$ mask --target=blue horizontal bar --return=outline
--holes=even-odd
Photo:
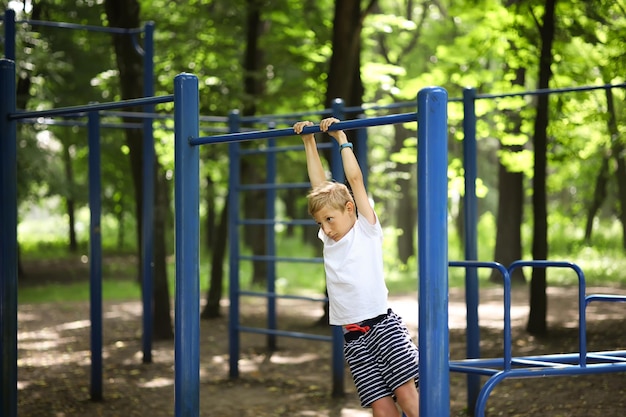
[[[578,363],[571,363],[548,361],[533,360],[520,358],[512,358],[512,364],[518,366],[546,367],[565,367],[578,366]]]
[[[498,269],[502,272],[505,268],[500,264],[496,262],[479,261],[471,260],[460,260],[462,261],[456,260],[458,261],[449,261],[448,263],[449,267],[454,267],[477,268],[489,268]]]
[[[608,294],[590,294],[585,297],[586,303],[588,304],[591,302],[626,302],[626,295]]]
[[[293,332],[289,331],[275,330],[260,328],[247,327],[239,326],[238,328],[240,332],[244,332],[262,334],[272,335],[297,338],[328,342],[333,340],[331,336],[327,336],[311,334],[300,332]]]
[[[594,374],[598,374],[620,372],[626,371],[626,364],[591,364],[584,367],[575,366],[555,368],[557,367],[548,368],[544,367],[540,368],[517,368],[509,370],[495,372],[491,369],[460,366],[454,364],[450,364],[450,371],[459,373],[476,374],[488,376],[497,374],[501,374],[506,378],[546,377],[553,376],[573,375]]]
[[[102,116],[125,117],[136,118],[149,119],[174,120],[174,114],[163,113],[141,112],[117,111],[108,111],[102,113]],[[228,124],[228,118],[223,116],[204,116],[200,115],[199,118],[200,122],[215,123],[219,123]]]
[[[568,367],[536,368],[518,368],[508,371],[504,371],[507,378],[520,378],[527,377],[550,376],[575,375],[594,374],[598,374],[616,372],[622,372],[626,371],[626,364],[590,364],[585,367],[574,366]]]
[[[581,354],[577,353],[559,354],[536,355],[530,356],[516,357],[512,358],[512,362],[529,361],[536,361],[545,363],[577,365]],[[502,367],[504,363],[503,358],[480,358],[476,359],[471,359],[455,360],[450,362],[450,366],[459,367],[486,367],[490,368],[495,367]],[[587,359],[594,359],[594,356],[598,356],[601,360],[608,361],[612,356],[617,363],[622,366],[621,360],[626,359],[626,350],[620,350],[616,351],[611,351],[591,352],[587,355]],[[601,365],[607,365],[605,362]]]
[[[415,108],[415,101],[409,101],[407,102],[402,102],[386,104],[381,105],[377,104],[365,104],[358,106],[346,107],[343,109],[345,113],[361,113],[367,111],[385,110],[389,109],[408,108]]]
[[[189,140],[190,145],[196,145],[213,143],[234,142],[290,136],[296,136],[292,128],[286,128],[282,129],[273,129],[261,131],[243,132],[224,135],[218,135],[205,137],[191,138]],[[394,124],[400,123],[417,122],[417,112],[413,113],[407,113],[360,119],[342,121],[331,125],[329,130],[348,130],[366,127]],[[302,134],[312,134],[321,132],[319,125],[305,127]]]
[[[470,366],[468,367],[493,368],[502,368],[504,365],[504,359],[501,357],[497,358],[488,358],[466,359],[450,361],[450,366],[459,366],[463,367]]]
[[[60,28],[92,31],[97,32],[113,33],[120,34],[125,34],[144,33],[144,28],[123,28],[77,24],[65,22],[55,22],[36,20],[16,20],[15,24],[28,24],[34,26],[42,26]]]
[[[626,83],[620,83],[618,84],[608,84],[596,86],[589,86],[565,88],[553,89],[541,89],[530,91],[526,91],[498,94],[480,94],[476,95],[475,99],[487,99],[522,96],[536,96],[556,93],[577,92],[589,91],[602,89],[621,88],[626,88]]]
[[[114,102],[86,104],[86,105],[64,107],[46,110],[34,111],[22,111],[11,114],[7,117],[11,120],[16,120],[41,117],[67,115],[72,115],[83,114],[88,112],[119,108],[138,106],[149,104],[159,104],[173,101],[173,95],[163,95],[165,96],[148,97],[125,100]]]
[[[329,299],[325,297],[317,297],[303,296],[288,294],[279,294],[267,292],[243,291],[239,291],[239,294],[245,296],[251,296],[268,298],[273,299],[289,299],[309,301],[316,302],[325,302]]]
[[[87,127],[87,123],[88,122],[74,119],[67,120],[59,120],[51,118],[44,118],[42,121],[41,118],[30,118],[21,120],[21,123],[27,124],[51,126],[76,127]],[[99,126],[103,128],[122,129],[142,129],[145,125],[139,122],[133,123],[122,123],[102,122]],[[228,133],[228,128],[213,127],[211,126],[204,127],[200,126],[200,130],[204,132],[219,133]],[[172,131],[174,127],[166,126],[161,122],[157,127],[157,129]],[[79,117],[87,117],[83,115]]]
[[[269,256],[257,255],[252,255],[248,256],[239,256],[239,260],[260,261],[290,262],[305,263],[323,263],[323,258],[306,258],[284,257]]]
[[[36,125],[54,126],[87,127],[88,125],[87,121],[75,120],[59,120],[48,118],[29,118],[21,120],[22,123]],[[99,127],[108,128],[134,128],[139,129],[143,127],[143,123],[112,123],[102,122]]]
[[[328,109],[321,110],[317,110],[295,113],[287,113],[276,115],[270,115],[246,116],[241,117],[240,121],[242,124],[251,123],[261,123],[266,124],[271,122],[276,123],[280,121],[289,120],[303,120],[308,116],[330,114],[332,110]]]
[[[500,369],[494,369],[478,367],[474,367],[465,365],[458,365],[452,362],[449,365],[450,372],[464,373],[469,374],[473,374],[487,376],[492,376],[503,371]]]
[[[305,226],[312,226],[316,225],[315,221],[311,219],[312,220],[285,220],[263,219],[249,219],[247,220],[240,220],[237,224],[244,225],[274,225],[278,224],[282,225]]]
[[[295,145],[293,146],[269,147],[253,149],[243,149],[239,151],[239,155],[248,155],[259,154],[274,153],[294,151],[304,151],[304,145]],[[334,146],[332,142],[325,142],[323,143],[318,143],[318,149],[322,149],[331,148]]]
[[[282,184],[252,184],[242,185],[237,188],[241,191],[260,190],[269,190],[292,189],[302,189],[302,188],[306,189],[311,188],[310,183],[286,183]]]
[[[590,353],[587,355],[587,359],[590,359],[595,361],[614,362],[626,362],[626,357],[596,353]]]

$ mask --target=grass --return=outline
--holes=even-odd
[[[574,262],[583,269],[588,286],[609,286],[626,287],[626,260],[621,242],[621,228],[614,222],[598,228],[594,235],[595,247],[581,243],[580,231],[571,227],[551,227],[550,259]],[[324,294],[324,272],[322,263],[279,262],[276,267],[276,291],[281,294],[318,295]],[[83,271],[84,279],[76,278],[64,283],[29,284],[20,286],[18,297],[20,303],[88,301],[90,292],[88,268]],[[51,233],[37,234],[37,228],[23,229],[20,234],[20,245],[23,263],[27,263],[31,260],[68,260],[81,255],[85,264],[88,251],[87,245],[83,244],[77,254],[69,255],[63,237],[51,238]],[[103,262],[103,300],[138,300],[141,296],[140,286],[136,281],[136,260],[125,262]],[[391,294],[413,293],[417,291],[418,281],[416,261],[413,257],[406,265],[400,264],[395,256],[394,231],[386,230],[385,264],[387,284]],[[312,258],[318,256],[315,248],[302,242],[299,236],[289,237],[279,234],[277,253],[283,257]],[[482,217],[478,227],[479,259],[489,261],[493,255],[494,218],[488,215]],[[547,276],[549,286],[573,286],[577,284],[577,278],[573,271],[566,269],[548,269]],[[103,235],[103,252],[108,256],[122,257],[133,253],[127,249],[119,249],[112,236]],[[208,290],[209,257],[205,250],[201,250],[200,261],[200,290],[203,295]],[[240,264],[239,275],[242,288],[264,291],[264,288],[254,288],[251,283],[252,263],[243,260]],[[448,255],[451,260],[464,259],[457,234],[451,229],[449,235]],[[464,287],[465,273],[463,268],[450,268],[448,275],[449,288]],[[175,289],[175,264],[172,256],[168,262],[168,275],[172,297]],[[489,280],[490,270],[479,270],[480,287],[495,286]],[[224,295],[228,293],[228,263],[226,260]],[[531,259],[530,254],[526,254],[523,259]],[[530,279],[531,273],[529,268],[526,277]],[[38,237],[44,235],[45,239],[38,241]],[[529,236],[530,232],[525,230],[524,235]]]
[[[18,292],[18,302],[28,304],[51,303],[83,302],[90,299],[90,287],[88,282],[74,282],[69,284],[53,283],[44,285],[30,286],[20,288]],[[102,288],[102,298],[105,300],[117,301],[130,300],[137,300],[141,298],[141,293],[139,285],[133,281],[110,281],[103,282]]]

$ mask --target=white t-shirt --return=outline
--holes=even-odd
[[[370,224],[364,216],[359,216],[352,229],[340,240],[336,242],[319,230],[318,236],[324,243],[323,253],[329,301],[329,321],[331,325],[344,325],[359,322],[386,313],[388,308],[387,299],[388,290],[384,281],[382,243],[383,235],[381,225],[376,217],[376,224]]]

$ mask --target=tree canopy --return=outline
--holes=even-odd
[[[140,22],[155,22],[155,95],[172,94],[174,76],[185,71],[199,76],[202,116],[226,116],[233,109],[253,108],[256,114],[277,114],[323,110],[330,78],[338,79],[349,74],[330,74],[333,49],[333,23],[352,16],[335,16],[331,0],[219,1],[200,0],[185,2],[139,0]],[[481,94],[496,94],[535,90],[540,84],[545,2],[534,0],[473,0],[451,1],[382,0],[361,2],[360,75],[365,103],[384,104],[412,101],[421,87],[436,85],[444,87],[452,98],[461,98],[464,88],[473,87]],[[626,185],[620,183],[618,172],[624,168],[624,89],[626,26],[626,6],[623,1],[554,1],[554,36],[550,49],[551,63],[545,69],[549,88],[608,85],[622,85],[607,93],[604,89],[551,95],[547,96],[546,185],[548,228],[575,223],[582,227],[596,216],[625,223]],[[17,13],[18,108],[40,109],[123,98],[111,34],[41,25],[35,21],[69,22],[97,27],[110,25],[102,2],[53,0],[45,2],[8,2]],[[534,125],[537,117],[536,94],[477,101],[480,177],[478,187],[481,214],[498,215],[498,196],[504,183],[498,169],[524,177],[518,186],[528,208],[533,191],[535,158]],[[19,194],[21,203],[54,197],[76,204],[75,210],[86,204],[87,153],[84,127],[39,122],[20,127],[19,152]],[[412,236],[412,223],[397,224],[407,193],[412,191],[410,169],[416,150],[411,130],[383,127],[370,132],[370,188],[375,200],[382,201],[381,220]],[[103,131],[103,179],[105,211],[122,225],[134,223],[132,185],[127,157],[130,151],[120,128]],[[462,184],[462,108],[454,100],[450,104],[450,188],[451,216],[458,218]],[[226,192],[227,153],[224,147],[215,146],[205,152],[208,161],[202,168],[210,186],[211,199],[223,202]],[[155,123],[155,148],[166,179],[171,182],[173,155],[171,119]],[[246,67],[250,8],[258,12],[255,65]],[[285,164],[278,174],[286,178],[302,175],[296,164]],[[589,178],[609,178],[603,183],[607,193],[597,195],[598,184]],[[522,237],[523,255],[530,253],[530,236]],[[120,246],[134,243],[128,236],[119,236]],[[211,128],[225,129],[224,122],[206,122]],[[245,87],[248,81],[258,82],[255,91]],[[172,106],[161,106],[158,111],[165,116]],[[528,224],[533,219],[526,213],[521,221]],[[294,155],[292,160],[302,162],[303,155]],[[57,208],[66,212],[69,203]]]

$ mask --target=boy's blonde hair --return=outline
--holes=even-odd
[[[354,203],[351,193],[346,185],[336,182],[327,181],[315,188],[307,195],[308,203],[308,210],[310,215],[313,216],[324,207],[330,207],[341,211],[345,210],[346,203],[350,202]]]

